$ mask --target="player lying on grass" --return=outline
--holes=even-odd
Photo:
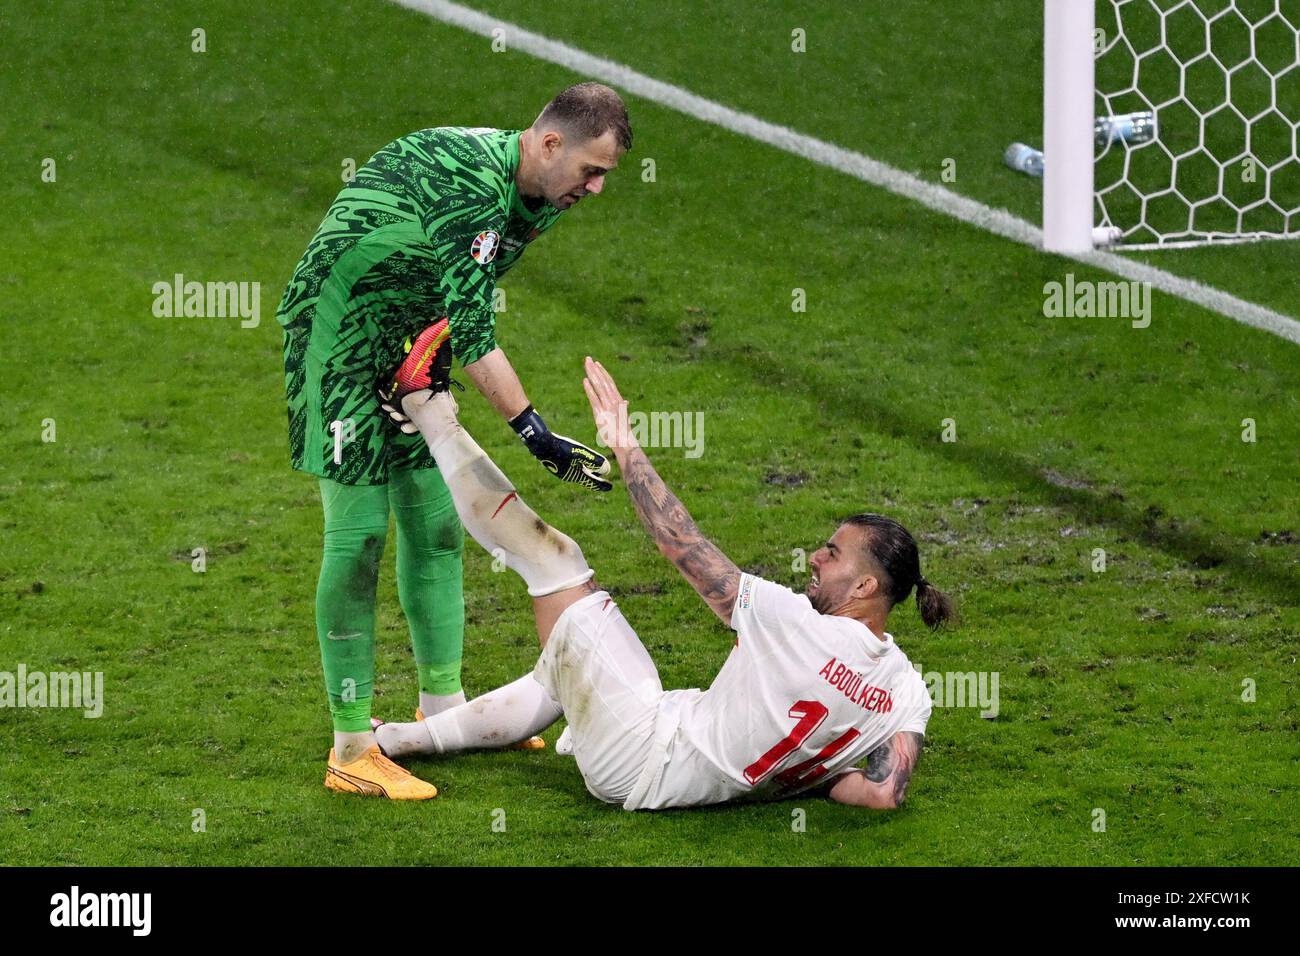
[[[532,597],[542,652],[532,676],[423,722],[380,725],[376,739],[390,757],[455,750],[483,742],[494,723],[505,729],[515,714],[543,714],[557,701],[569,723],[577,764],[592,795],[630,810],[696,806],[735,800],[780,798],[815,789],[842,803],[887,810],[901,805],[921,749],[931,704],[925,683],[884,627],[891,609],[916,589],[921,618],[933,629],[951,617],[950,601],[922,578],[914,538],[894,520],[869,513],[847,519],[810,559],[811,579],[805,596],[742,571],[703,535],[630,434],[614,434],[610,423],[626,422],[625,403],[608,371],[588,357],[584,384],[596,421],[618,462],[638,515],[657,545],[721,620],[737,632],[736,646],[708,690],[663,690],[654,663],[609,594],[597,585],[577,543],[536,516],[457,420],[457,407],[447,390],[449,358],[441,354],[428,374],[430,388],[403,396],[400,406],[428,442],[464,525],[476,540],[522,576]],[[499,733],[514,737],[532,729],[517,723]],[[408,369],[403,381],[419,381]]]

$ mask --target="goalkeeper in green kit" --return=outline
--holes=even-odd
[[[382,411],[373,384],[396,370],[410,351],[438,348],[429,335],[447,337],[467,376],[546,468],[561,479],[598,491],[609,490],[607,459],[582,444],[549,431],[495,339],[493,296],[496,282],[537,238],[583,197],[598,193],[632,140],[627,113],[617,93],[601,84],[583,82],[553,98],[528,130],[436,127],[407,135],[380,150],[339,193],[289,281],[276,316],[282,326],[292,467],[318,477],[324,513],[324,552],[316,597],[316,624],[334,730],[325,783],[336,791],[398,799],[428,799],[438,791],[386,759],[375,744],[371,720],[377,580],[391,509],[397,522],[397,590],[412,638],[419,683],[419,720],[465,702],[460,680],[464,622],[462,567],[463,531],[450,494],[420,434],[408,434]],[[530,748],[544,745],[531,734],[555,721],[560,710],[530,674],[494,695],[513,714],[509,733],[493,742]]]

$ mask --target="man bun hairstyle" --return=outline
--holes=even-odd
[[[882,584],[887,599],[892,607],[904,601],[915,587],[917,609],[925,625],[933,631],[956,619],[955,608],[951,598],[926,580],[920,571],[918,550],[915,540],[907,529],[894,519],[874,513],[863,513],[844,518],[844,522],[861,528],[864,532],[866,551],[884,573]]]
[[[619,94],[610,87],[594,82],[584,82],[566,88],[550,101],[539,116],[535,124],[539,126],[558,125],[587,139],[597,139],[611,129],[623,150],[631,149],[632,133],[626,108]]]

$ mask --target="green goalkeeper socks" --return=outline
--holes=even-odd
[[[326,479],[319,480],[324,512],[324,549],[316,599],[317,631],[334,730],[342,733],[369,732],[374,679],[374,657],[375,601],[380,559],[384,549],[388,518],[388,488],[383,485],[345,485]]]
[[[324,550],[316,598],[317,633],[335,732],[343,733],[369,732],[373,692],[376,591],[391,505],[397,523],[397,583],[400,601],[409,625],[421,694],[448,695],[459,693],[464,624],[462,565],[463,532],[449,492],[437,468],[393,470],[388,485],[345,485],[326,479],[319,480],[325,519]]]
[[[421,695],[453,695],[461,690],[461,664],[464,632],[463,555],[464,533],[451,496],[438,468],[393,470],[390,476],[389,501],[396,518],[397,536],[397,582],[400,602],[409,625]]]

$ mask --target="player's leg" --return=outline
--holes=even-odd
[[[382,485],[347,485],[322,478],[319,483],[324,514],[324,546],[316,597],[317,632],[335,736],[334,752],[343,763],[352,763],[374,744],[369,725],[373,693],[374,663],[375,593],[388,522],[387,487]]]
[[[576,541],[546,523],[525,503],[503,473],[459,423],[453,398],[445,391],[435,393],[424,391],[405,396],[402,407],[422,434],[443,475],[465,529],[487,550],[523,577],[533,601],[540,640],[544,646],[555,623],[564,610],[594,590],[593,575]]]
[[[503,740],[539,732],[562,715],[567,718],[572,750],[589,791],[603,801],[623,804],[634,791],[652,751],[658,704],[664,692],[653,661],[611,597],[600,589],[574,600],[559,616],[533,673],[488,694],[423,721],[381,724],[375,735],[387,755],[397,757],[499,746]]]
[[[464,626],[462,563],[463,531],[450,493],[421,440],[419,447],[430,467],[401,467],[390,471],[390,502],[396,517],[398,545],[397,574],[399,596],[410,628],[418,674],[419,700],[415,723],[395,722],[375,733],[382,750],[391,757],[486,748],[544,749],[545,742],[534,734],[551,725],[560,715],[559,708],[529,676],[467,703],[460,681]]]
[[[409,627],[416,666],[419,697],[418,710],[429,717],[466,702],[460,681],[464,630],[464,607],[462,555],[464,534],[450,494],[437,467],[400,467],[390,470],[389,503],[396,517],[397,541],[396,569],[399,599]]]
[[[325,529],[321,574],[317,590],[317,631],[335,731],[335,745],[329,756],[324,784],[331,789],[356,794],[418,800],[436,797],[437,789],[384,758],[369,727],[374,675],[375,593],[388,524],[387,454],[386,443],[389,433],[368,386],[321,367],[310,351],[305,355],[306,391],[317,390],[306,398],[303,434],[295,436],[291,417],[291,444],[305,453],[301,461],[295,453],[295,465],[320,477]]]
[[[410,723],[389,722],[379,725],[375,733],[379,745],[388,756],[396,758],[419,754],[447,754],[476,749],[495,749],[516,745],[516,749],[541,749],[534,745],[523,746],[561,717],[562,709],[530,673],[513,682],[460,705]]]

